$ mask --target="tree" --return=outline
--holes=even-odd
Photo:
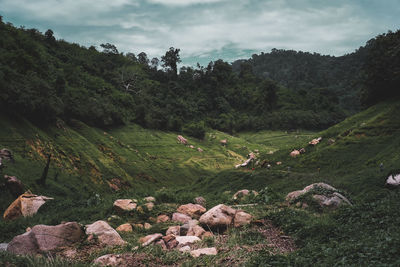
[[[142,53],[138,54],[138,62],[143,65],[148,66],[149,62],[149,60],[146,53],[144,52],[140,52]]]
[[[156,57],[152,59],[151,62],[151,67],[156,70],[157,70],[159,63],[159,59]]]
[[[125,67],[120,70],[120,79],[121,83],[125,90],[125,92],[131,92],[138,93],[141,91],[137,91],[137,87],[138,75],[136,74],[136,70],[132,67]]]
[[[119,52],[116,47],[115,45],[108,43],[104,44],[99,45],[103,48],[103,53],[112,54],[119,54]]]
[[[179,56],[180,49],[176,49],[173,47],[169,47],[171,48],[167,51],[165,55],[161,57],[161,61],[163,62],[163,67],[171,69],[174,74],[177,75],[177,63],[179,63],[181,62],[180,55]]]

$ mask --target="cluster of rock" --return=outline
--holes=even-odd
[[[17,236],[7,245],[6,250],[11,253],[25,255],[47,254],[57,249],[71,246],[81,242],[87,237],[87,242],[95,242],[98,244],[105,246],[119,246],[127,244],[114,229],[105,221],[97,221],[86,226],[84,231],[82,226],[76,222],[68,222],[53,226],[43,225],[37,225],[31,228],[28,228],[26,233]]]
[[[301,202],[302,197],[307,194],[311,194],[313,200],[317,202],[321,207],[337,208],[343,205],[352,205],[350,201],[345,197],[339,193],[337,189],[325,183],[315,183],[305,187],[304,189],[291,192],[286,196],[286,201],[291,205],[295,205],[298,207],[307,208],[309,204]]]
[[[160,245],[164,250],[177,249],[182,252],[189,252],[192,256],[197,257],[204,254],[211,255],[215,255],[218,251],[214,248],[193,249],[196,242],[197,242],[204,238],[213,236],[212,231],[206,231],[203,227],[210,230],[219,229],[224,229],[229,226],[238,227],[251,223],[252,216],[249,214],[241,210],[237,210],[222,204],[218,205],[207,211],[202,205],[189,203],[178,207],[177,212],[173,213],[171,221],[182,223],[181,225],[170,226],[164,235],[160,233],[151,234],[140,239],[141,246],[147,246],[151,244]],[[166,215],[160,215],[157,219],[158,222],[164,222],[169,221],[169,217]],[[203,201],[202,199],[198,199],[199,201]]]
[[[187,145],[189,148],[194,149],[195,149],[195,146],[191,145],[188,145],[188,140],[182,136],[180,135],[177,136],[177,141],[181,144]],[[202,148],[198,147],[197,150],[199,152],[204,152],[204,150]]]

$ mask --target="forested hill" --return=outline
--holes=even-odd
[[[339,97],[339,101],[342,108],[350,112],[357,112],[360,108],[359,91],[360,89],[361,73],[366,57],[368,48],[364,47],[360,47],[356,52],[338,57],[322,55],[316,53],[312,53],[297,51],[272,49],[270,53],[266,53],[254,54],[249,60],[237,60],[231,64],[235,72],[239,73],[242,68],[251,68],[256,76],[263,78],[269,78],[288,88],[296,89],[302,91],[304,95],[309,90],[313,88],[327,88]]]
[[[3,22],[0,15],[0,102],[1,113],[20,114],[34,123],[53,124],[60,120],[67,122],[76,119],[97,127],[109,127],[134,122],[144,127],[163,130],[183,131],[188,135],[202,138],[207,127],[231,133],[235,131],[269,129],[322,129],[341,121],[357,107],[357,92],[362,86],[364,103],[369,104],[378,99],[396,94],[393,86],[396,68],[383,74],[390,78],[381,79],[379,68],[397,61],[390,58],[396,55],[396,41],[400,33],[388,33],[368,42],[366,50],[362,49],[353,54],[339,58],[328,57],[296,52],[274,50],[269,54],[253,57],[248,64],[242,64],[238,71],[236,63],[232,65],[222,60],[217,60],[204,67],[182,67],[178,73],[177,65],[180,61],[180,50],[172,47],[160,58],[148,59],[146,54],[120,53],[115,45],[107,43],[101,45],[101,51],[92,46],[88,48],[56,39],[51,30],[42,33],[35,29],[16,28],[10,23]],[[268,77],[259,74],[265,72],[261,63],[272,57]],[[387,84],[377,90],[380,81],[389,81],[388,90],[382,90]],[[281,60],[285,56],[289,60]],[[361,65],[366,66],[360,71]]]

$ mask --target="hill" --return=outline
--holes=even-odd
[[[95,220],[109,218],[113,214],[112,203],[117,198],[156,195],[158,208],[142,215],[136,215],[129,220],[139,221],[172,209],[166,203],[188,204],[195,196],[202,195],[207,199],[207,208],[219,203],[236,204],[231,195],[239,189],[254,189],[261,193],[262,198],[244,200],[238,204],[259,203],[255,206],[242,207],[257,219],[270,221],[283,232],[293,238],[297,247],[296,251],[286,255],[272,254],[267,250],[249,252],[245,246],[266,243],[253,229],[229,230],[228,244],[216,242],[221,249],[228,245],[229,253],[199,260],[191,260],[170,252],[156,252],[152,250],[139,250],[148,254],[158,253],[165,264],[181,263],[206,265],[211,266],[228,258],[234,262],[239,260],[249,266],[282,265],[331,265],[340,263],[346,265],[371,263],[378,264],[396,264],[397,253],[400,237],[396,233],[396,224],[399,211],[399,192],[384,187],[386,175],[397,171],[400,122],[397,115],[400,102],[394,100],[378,104],[320,133],[306,132],[273,132],[243,133],[235,137],[218,132],[207,133],[204,141],[189,139],[190,144],[204,149],[203,154],[176,141],[176,134],[146,130],[134,124],[105,132],[76,121],[74,125],[65,125],[60,128],[39,129],[25,120],[10,120],[2,118],[2,145],[11,147],[15,154],[16,164],[9,163],[3,173],[16,175],[34,191],[57,198],[44,206],[35,217],[15,221],[11,224],[1,220],[2,241],[8,241],[27,227],[41,223],[57,225],[62,220],[76,220],[82,223],[89,223]],[[354,205],[329,212],[314,208],[304,209],[282,205],[286,193],[303,188],[314,182],[324,182],[338,188]],[[58,155],[66,154],[62,162],[67,162],[61,169],[55,166],[51,168],[47,187],[41,187],[35,183],[45,164],[44,152],[40,144],[45,144],[55,154],[54,163],[58,162]],[[249,152],[259,150],[259,160],[272,164],[270,169],[254,165],[254,170],[250,168],[234,169],[234,165],[241,162]],[[129,182],[132,187],[113,194],[106,181],[115,176]],[[134,244],[143,233],[135,231],[123,237]],[[307,152],[296,158],[289,157],[290,151],[304,147]],[[309,140],[319,136],[323,137],[322,142],[315,146],[307,146]],[[2,192],[1,197],[3,210],[12,199]],[[223,138],[230,140],[225,148],[218,141]],[[100,201],[92,203],[95,193],[100,193]],[[144,233],[157,233],[161,228],[155,227]],[[124,221],[124,217],[111,224],[115,226]],[[78,155],[80,163],[70,160]],[[378,167],[382,161],[384,165],[384,172]],[[230,251],[237,245],[240,252]],[[60,172],[59,178],[53,179],[56,172]],[[16,259],[4,255],[8,261]],[[31,145],[31,138],[36,141],[36,145]],[[76,143],[85,149],[77,149]],[[246,257],[239,256],[246,251]],[[9,138],[11,133],[16,139]]]

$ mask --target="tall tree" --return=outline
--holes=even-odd
[[[161,57],[161,61],[163,62],[163,67],[171,69],[174,74],[177,75],[177,63],[179,63],[181,62],[180,55],[179,56],[180,49],[175,49],[174,47],[170,47],[170,48],[166,53],[165,55]]]

